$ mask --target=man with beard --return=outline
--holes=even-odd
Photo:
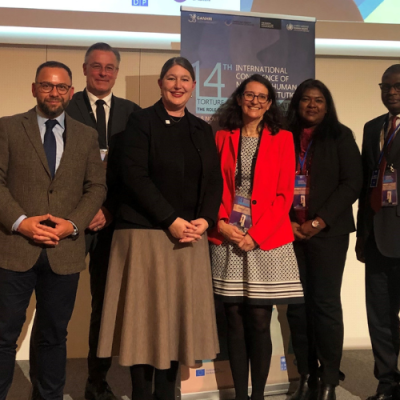
[[[33,290],[36,295],[36,316],[32,332],[30,363],[30,376],[32,384],[32,399],[45,399],[62,400],[65,381],[67,327],[73,310],[80,271],[85,268],[85,240],[82,234],[103,202],[106,194],[105,175],[101,162],[96,131],[72,119],[64,112],[73,93],[71,70],[66,65],[52,60],[38,67],[32,92],[37,101],[36,107],[25,113],[0,119],[0,347],[0,400],[5,400],[13,378],[17,343]]]
[[[382,102],[389,112],[366,123],[364,129],[362,156],[364,175],[364,182],[359,202],[356,251],[358,260],[365,263],[366,303],[369,330],[375,361],[374,374],[378,381],[377,392],[367,400],[392,400],[400,398],[399,382],[400,374],[398,367],[399,345],[400,278],[400,207],[398,198],[399,192],[400,150],[400,80],[400,64],[394,64],[384,72],[380,85]]]
[[[115,155],[117,133],[124,131],[130,114],[134,111],[139,110],[139,106],[132,102],[115,96],[112,91],[118,75],[120,62],[120,53],[106,43],[99,42],[90,46],[86,52],[83,67],[83,72],[86,77],[86,87],[83,91],[75,93],[66,111],[73,118],[97,130],[99,144],[104,160],[104,168],[106,164],[109,146]],[[119,186],[115,184],[115,179],[108,179],[109,193],[107,201],[98,211],[85,233],[86,243],[86,250],[90,255],[89,269],[90,273],[90,284],[92,299],[92,309],[89,334],[88,377],[85,390],[85,398],[89,400],[117,400],[106,380],[107,373],[111,366],[111,358],[97,358],[97,351],[104,295],[112,237],[114,229],[112,222],[112,215],[116,210],[115,193]],[[108,166],[108,177],[110,178],[117,167],[115,163],[119,157],[112,157]]]

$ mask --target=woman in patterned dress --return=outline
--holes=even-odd
[[[248,388],[249,360],[251,365],[252,400],[263,400],[272,352],[270,325],[273,304],[299,303],[303,301],[303,293],[292,243],[293,239],[289,213],[293,198],[295,161],[293,140],[290,132],[281,130],[281,121],[274,90],[269,81],[259,75],[253,75],[242,83],[218,111],[219,123],[224,129],[217,132],[216,141],[219,153],[223,178],[223,197],[218,216],[217,226],[210,234],[214,292],[224,304],[228,325],[228,349],[237,400],[248,400]]]

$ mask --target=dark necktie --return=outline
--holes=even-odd
[[[394,140],[393,137],[389,144],[388,143],[389,139],[396,129],[396,125],[397,117],[393,116],[390,130],[389,131],[384,142],[383,149],[383,154],[379,168],[379,173],[378,182],[376,187],[372,188],[370,200],[372,209],[376,213],[381,209],[382,205],[382,199],[383,177],[387,166],[386,153],[389,152]]]
[[[50,172],[53,179],[55,174],[56,168],[56,153],[57,149],[55,136],[53,132],[53,128],[58,124],[57,120],[49,120],[45,121],[46,129],[44,137],[44,142],[43,144],[48,163]]]
[[[106,124],[106,118],[105,114],[104,105],[105,104],[104,100],[97,100],[96,103],[96,119],[97,123],[96,125],[98,133],[98,137],[100,149],[107,149],[107,145]]]

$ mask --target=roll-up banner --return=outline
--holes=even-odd
[[[294,92],[299,84],[306,79],[315,77],[315,18],[251,13],[231,12],[181,7],[181,55],[191,62],[195,70],[197,85],[187,106],[190,112],[209,122],[220,105],[225,102],[238,85],[251,75],[257,73],[267,78],[276,90],[278,102],[285,112]],[[194,368],[182,367],[181,372],[181,392],[183,396],[193,398],[225,398],[234,397],[231,392],[233,385],[229,364],[226,342],[226,329],[223,306],[217,302],[216,307],[218,331],[221,351],[216,361],[204,360]],[[295,360],[290,345],[290,335],[285,316],[285,308],[280,306],[274,309],[271,327],[273,352],[270,371],[265,392],[284,392],[288,386],[288,377],[296,374]]]
[[[259,13],[245,13],[220,11],[181,7],[181,55],[191,61],[195,70],[197,83],[193,96],[187,106],[189,111],[208,122],[218,108],[230,95],[241,82],[256,72],[270,80],[276,91],[278,100],[285,111],[297,86],[306,79],[315,77],[315,18],[263,14]]]

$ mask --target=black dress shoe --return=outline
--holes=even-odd
[[[318,392],[318,379],[315,379],[309,375],[300,375],[300,379],[296,391],[290,396],[289,400],[317,400]]]
[[[88,379],[86,384],[85,393],[85,400],[118,400],[116,396],[113,393],[110,387],[106,381],[93,382]]]
[[[327,384],[321,384],[319,391],[317,400],[336,400],[335,387],[335,385]]]

